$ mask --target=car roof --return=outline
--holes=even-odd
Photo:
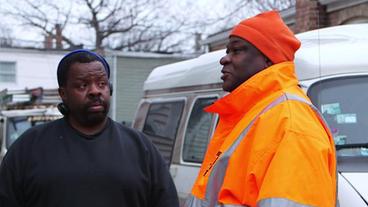
[[[368,72],[368,58],[364,55],[368,49],[368,24],[354,24],[350,25],[344,25],[325,28],[301,33],[296,35],[298,39],[302,42],[301,48],[296,52],[295,57],[296,72],[299,80],[307,80],[327,76],[339,74]],[[162,66],[155,68],[149,75],[144,84],[144,91],[153,90],[212,84],[221,83],[221,66],[219,63],[220,58],[225,55],[225,50],[214,51],[192,59]]]

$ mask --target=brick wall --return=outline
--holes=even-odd
[[[321,4],[319,0],[296,0],[295,11],[295,22],[287,26],[295,33],[299,33],[307,31],[330,26],[334,26],[343,24],[350,20],[355,19],[366,19],[368,23],[368,2],[364,2],[353,6],[352,7],[349,1],[351,0],[337,0],[341,2],[344,1],[347,3],[345,7],[343,6],[339,9],[335,11],[331,11],[327,12],[327,6]],[[214,51],[225,47],[225,43],[222,42],[221,44],[215,43],[209,43],[209,51]],[[331,6],[329,3],[329,9]]]
[[[315,29],[327,26],[326,10],[324,6],[319,3],[318,0],[297,0],[296,3],[296,10],[295,25],[293,29],[294,33],[298,33]]]
[[[355,18],[368,18],[368,3],[364,3],[349,7],[341,9],[327,13],[326,6],[320,4],[319,0],[296,0],[296,9],[295,26],[292,28],[295,33],[298,33],[311,30],[330,26],[334,26],[343,24],[348,21]]]
[[[368,12],[367,14],[368,8],[368,3],[364,3],[355,6],[331,12],[328,16],[329,25],[332,26],[344,24],[345,22],[355,18],[367,18],[368,20]]]

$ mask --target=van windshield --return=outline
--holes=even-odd
[[[334,137],[338,157],[339,156],[368,157],[368,93],[368,76],[355,76],[353,77],[335,78],[321,81],[311,86],[308,92],[308,95],[312,101],[320,110],[328,124]]]
[[[8,149],[15,140],[23,133],[28,129],[34,126],[48,122],[60,118],[60,116],[18,116],[16,117],[11,117],[7,118],[6,135],[6,148]]]
[[[8,118],[7,122],[6,139],[6,148],[8,149],[15,140],[25,131],[29,128],[31,127],[31,123],[26,116],[22,116],[24,117],[18,117]]]

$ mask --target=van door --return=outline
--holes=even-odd
[[[0,117],[0,164],[5,153],[5,130],[6,132],[5,128],[6,124],[5,126],[5,117],[1,116]]]
[[[205,155],[210,137],[212,136],[216,121],[216,117],[212,114],[205,112],[204,108],[214,102],[219,97],[215,96],[204,96],[200,97],[196,97],[194,100],[189,113],[190,114],[186,122],[183,142],[180,145],[180,163],[173,163],[170,167],[170,171],[174,180],[178,193],[181,204],[191,191],[191,189],[196,178],[201,164]]]
[[[178,129],[183,111],[185,103],[185,99],[181,99],[177,100],[162,100],[155,102],[154,101],[150,103],[143,128],[143,132],[149,137],[152,142],[158,149],[165,160],[168,166],[170,166],[173,151]]]

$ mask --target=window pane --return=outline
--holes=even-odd
[[[4,132],[4,125],[5,121],[4,117],[1,117],[0,115],[0,136],[2,137]],[[1,138],[0,139],[0,150],[1,148],[5,138]]]
[[[184,105],[184,101],[174,101],[176,102],[155,103],[151,104],[148,113],[144,127],[143,132],[149,137],[159,150],[166,161],[168,165],[171,160],[171,156],[174,145],[177,132]]]
[[[31,122],[28,121],[27,117],[18,117],[14,118],[9,118],[7,124],[7,143],[6,141],[7,146],[5,147],[9,148],[14,141],[24,132],[31,127]]]
[[[367,111],[368,96],[365,95],[368,90],[368,76],[361,76],[357,77],[348,77],[325,80],[312,86],[307,94],[311,97],[313,103],[319,108],[327,122],[333,134],[337,149],[349,145],[358,145],[364,143],[368,143],[368,109]],[[364,147],[355,147],[353,146],[349,149],[338,150],[338,155],[343,156],[368,156],[368,149]]]
[[[0,75],[0,82],[15,82],[15,75],[1,74]]]
[[[205,112],[203,109],[207,106],[213,103],[216,98],[200,98],[202,99],[197,99],[192,110],[188,123],[186,131],[184,144],[183,151],[183,160],[187,162],[191,162],[200,163],[202,162],[207,148],[209,138],[210,138],[212,118],[213,118],[213,114]]]
[[[15,62],[0,62],[0,81],[3,82],[15,82],[16,75],[15,68]]]

